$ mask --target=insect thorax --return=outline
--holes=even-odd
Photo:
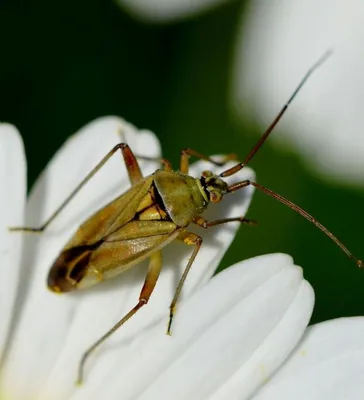
[[[154,173],[154,183],[160,197],[168,214],[173,222],[180,227],[184,227],[190,224],[195,216],[203,212],[208,205],[208,201],[199,180],[190,176],[179,173],[181,172],[159,170]]]

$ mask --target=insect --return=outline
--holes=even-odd
[[[176,306],[185,281],[202,244],[203,239],[198,235],[187,230],[191,223],[206,228],[232,222],[253,223],[244,217],[229,218],[212,221],[206,221],[201,215],[210,203],[222,202],[224,196],[248,186],[253,186],[260,191],[288,206],[308,220],[328,236],[358,267],[363,268],[363,262],[355,257],[336,237],[306,211],[280,195],[253,181],[246,180],[230,185],[225,182],[224,178],[235,174],[247,165],[264,143],[312,72],[330,55],[328,51],[307,72],[287,102],[243,161],[217,175],[209,171],[203,171],[199,179],[189,176],[189,157],[194,156],[219,166],[224,164],[189,148],[182,150],[179,171],[174,171],[168,160],[160,159],[162,167],[149,176],[143,177],[136,157],[126,143],[120,143],[114,147],[83,180],[40,228],[16,227],[9,229],[17,231],[43,232],[76,194],[103,166],[116,152],[121,151],[125,162],[131,184],[131,188],[98,211],[81,225],[56,259],[48,274],[48,287],[55,292],[65,292],[90,287],[106,279],[110,279],[137,265],[143,260],[149,258],[149,268],[136,305],[84,353],[78,367],[78,384],[83,381],[85,363],[93,352],[111,335],[147,303],[154,289],[162,267],[161,250],[174,240],[179,240],[194,248],[178,284],[171,303],[167,333],[171,334],[171,328]]]

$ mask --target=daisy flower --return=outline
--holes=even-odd
[[[230,106],[233,115],[238,122],[243,119],[245,124],[250,119],[264,126],[271,122],[272,117],[282,105],[282,99],[288,98],[301,78],[315,61],[330,48],[334,53],[323,69],[307,82],[307,90],[303,90],[295,101],[296,105],[280,124],[280,135],[274,135],[270,140],[283,147],[290,147],[300,154],[310,169],[327,180],[363,186],[364,150],[362,107],[364,99],[364,53],[361,48],[364,35],[364,3],[359,0],[320,1],[319,6],[315,0],[275,0],[271,1],[257,0],[249,2],[242,8],[241,21],[236,32],[235,47],[231,69]],[[135,17],[152,23],[169,23],[193,17],[228,2],[223,0],[203,0],[199,1],[181,0],[117,0],[123,9]]]
[[[281,105],[281,99],[287,97],[294,87],[296,83],[314,61],[328,49],[333,49],[333,55],[319,72],[307,84],[307,90],[303,90],[298,97],[296,105],[283,121],[280,129],[281,133],[272,139],[282,145],[291,147],[301,154],[310,168],[327,179],[363,185],[364,151],[362,104],[364,100],[364,80],[362,72],[364,65],[364,53],[362,49],[362,41],[364,37],[364,4],[359,1],[321,1],[319,5],[313,0],[303,2],[298,0],[275,0],[269,3],[257,0],[251,3],[244,15],[237,36],[233,69],[231,100],[235,114],[239,118],[245,109],[244,118],[249,115],[264,124],[270,121],[272,115]]]
[[[126,141],[137,154],[153,157],[160,156],[159,144],[151,132],[137,129],[120,118],[108,117],[92,122],[68,140],[39,177],[25,202],[25,157],[19,133],[9,124],[0,124],[0,176],[2,191],[0,213],[0,264],[2,273],[0,283],[1,308],[0,345],[1,362],[0,398],[13,400],[40,399],[197,399],[329,399],[358,398],[363,391],[364,358],[362,342],[364,322],[361,318],[332,321],[306,329],[313,308],[314,296],[312,288],[289,256],[282,254],[265,255],[241,262],[211,278],[225,251],[233,239],[239,224],[231,224],[201,232],[204,242],[186,282],[173,325],[172,337],[165,335],[168,317],[168,307],[177,283],[191,251],[189,247],[173,243],[163,251],[164,267],[150,302],[98,349],[86,363],[84,386],[75,386],[78,363],[84,351],[136,304],[145,273],[144,263],[111,281],[103,283],[89,290],[57,295],[46,289],[47,270],[78,225],[96,210],[127,189],[129,185],[122,157],[114,156],[78,194],[42,234],[9,232],[9,226],[40,226],[82,179],[117,142]],[[250,187],[225,198],[225,202],[209,207],[207,219],[245,215],[252,196]],[[198,162],[191,167],[191,175],[196,176],[206,168],[218,170],[205,162]],[[143,173],[147,176],[159,166],[153,162],[141,162]],[[234,179],[254,179],[254,173],[245,167]]]

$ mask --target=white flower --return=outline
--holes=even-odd
[[[311,65],[328,49],[333,49],[333,55],[309,80],[280,124],[278,134],[272,135],[272,139],[283,145],[289,145],[301,153],[308,165],[327,178],[344,182],[364,184],[364,156],[363,113],[362,107],[364,100],[364,53],[362,49],[364,34],[364,2],[352,0],[325,1],[276,0],[268,2],[264,1],[253,1],[241,24],[236,47],[235,63],[233,69],[232,101],[236,117],[241,115],[241,110],[245,110],[244,115],[252,116],[264,125],[267,125],[293,91],[298,82]]]
[[[224,3],[229,0],[118,0],[118,2],[122,7],[124,9],[134,16],[141,19],[153,22],[161,22],[161,23],[179,20],[193,15]]]
[[[239,263],[209,280],[238,228],[236,223],[201,232],[205,240],[183,290],[184,299],[179,305],[173,327],[173,337],[165,335],[169,302],[191,249],[174,243],[166,248],[164,267],[149,304],[118,331],[88,360],[85,372],[85,384],[79,388],[74,385],[79,360],[84,350],[136,304],[146,268],[140,265],[116,279],[87,291],[57,295],[45,289],[47,270],[76,226],[100,206],[127,189],[128,184],[121,156],[117,155],[89,182],[41,235],[9,232],[7,227],[17,225],[40,226],[77,184],[118,141],[126,140],[137,155],[158,156],[159,146],[153,134],[147,131],[139,131],[121,119],[108,117],[100,119],[88,125],[65,144],[36,183],[28,199],[23,220],[25,188],[25,163],[21,141],[15,128],[6,124],[0,125],[0,183],[3,190],[0,199],[0,284],[1,306],[0,354],[1,360],[0,399],[111,399],[278,399],[307,398],[345,398],[340,393],[351,399],[363,391],[363,380],[357,377],[364,372],[362,338],[364,320],[340,320],[305,330],[312,311],[314,298],[313,291],[289,256],[279,254],[262,256]],[[241,190],[218,205],[210,206],[210,216],[235,216],[246,214],[253,190]],[[340,367],[344,374],[341,392],[337,388],[338,376],[332,381],[326,371],[338,373]],[[148,175],[158,167],[154,162],[141,162],[143,172]],[[199,161],[190,170],[194,176],[211,165]],[[235,179],[253,178],[252,170],[246,168]],[[283,369],[276,372],[286,359]],[[293,352],[304,333],[303,340]],[[299,380],[302,375],[307,385]]]
[[[308,166],[327,179],[352,184],[364,185],[364,145],[362,105],[364,101],[364,53],[362,49],[364,34],[364,3],[359,0],[316,1],[286,0],[257,0],[251,2],[244,10],[236,37],[230,94],[230,105],[237,120],[250,118],[265,127],[270,123],[293,91],[301,78],[312,64],[329,49],[333,49],[333,55],[325,64],[307,83],[282,121],[270,140],[282,146],[294,148],[303,157]],[[125,9],[139,18],[153,22],[170,22],[195,15],[224,2],[216,0],[193,1],[181,0],[119,0]]]

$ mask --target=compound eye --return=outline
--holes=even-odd
[[[212,176],[213,175],[211,171],[207,170],[206,170],[201,173],[201,177],[206,178],[208,178]]]
[[[210,191],[210,200],[212,203],[216,203],[221,201],[222,197],[223,197],[221,193],[214,190]]]

